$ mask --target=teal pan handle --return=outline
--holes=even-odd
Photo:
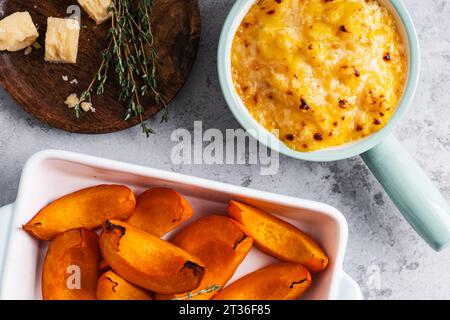
[[[389,195],[404,216],[419,234],[434,250],[439,251],[443,250],[450,242],[450,207],[439,191],[413,158],[409,154],[395,137],[391,135],[384,142],[372,149],[362,155],[362,158]]]

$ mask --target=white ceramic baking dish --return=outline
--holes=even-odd
[[[348,228],[344,216],[336,209],[324,204],[250,189],[159,170],[99,158],[73,153],[49,150],[36,153],[26,164],[22,174],[16,203],[0,209],[1,228],[0,249],[0,266],[4,267],[0,281],[0,298],[5,299],[41,299],[41,288],[40,284],[42,263],[47,247],[46,243],[35,240],[22,230],[21,226],[25,223],[41,208],[58,197],[82,188],[104,183],[117,184],[124,184],[131,187],[137,193],[151,187],[160,186],[173,188],[185,195],[194,208],[194,219],[207,214],[224,214],[229,199],[240,200],[266,210],[299,227],[317,239],[330,257],[329,267],[323,273],[313,276],[313,286],[304,299],[362,299],[360,286],[343,271],[343,260],[347,244]],[[267,256],[256,249],[252,250],[237,271],[232,281],[275,260]]]

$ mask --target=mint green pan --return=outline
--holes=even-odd
[[[450,207],[439,191],[416,162],[392,134],[394,129],[407,110],[413,98],[418,83],[420,70],[420,50],[416,31],[411,18],[403,3],[399,0],[378,0],[396,15],[405,41],[408,45],[409,74],[406,88],[401,102],[396,112],[389,123],[380,131],[360,141],[337,148],[328,149],[309,153],[299,152],[291,149],[282,143],[266,143],[277,139],[255,121],[246,108],[235,90],[232,79],[230,54],[235,33],[246,14],[256,0],[237,0],[230,12],[224,24],[219,44],[218,55],[218,70],[221,87],[228,106],[241,125],[260,142],[285,155],[294,158],[309,161],[324,162],[341,160],[360,155],[402,213],[413,227],[434,250],[440,251],[450,243]]]

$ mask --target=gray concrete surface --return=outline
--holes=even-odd
[[[50,128],[29,116],[0,88],[0,206],[14,201],[22,167],[27,158],[37,151],[48,148],[53,148],[80,152],[183,173],[268,191],[326,202],[340,209],[348,219],[350,234],[348,249],[345,261],[345,270],[358,281],[367,299],[450,299],[450,249],[440,254],[433,252],[415,233],[403,218],[371,174],[359,158],[327,164],[309,163],[281,157],[280,173],[270,178],[259,174],[259,166],[247,166],[243,165],[223,166],[174,165],[171,161],[170,152],[174,145],[170,140],[170,135],[175,128],[183,127],[192,130],[194,120],[204,120],[204,128],[217,128],[222,130],[239,127],[223,100],[216,75],[216,49],[222,23],[234,0],[200,0],[203,25],[201,48],[195,67],[187,85],[170,106],[171,119],[169,124],[160,125],[156,119],[150,123],[159,133],[147,141],[137,128],[113,134],[96,136],[71,134]],[[396,133],[398,137],[416,158],[442,191],[445,197],[450,200],[450,107],[450,0],[404,0],[414,19],[420,37],[422,52],[422,75],[417,93],[409,113],[403,120]]]

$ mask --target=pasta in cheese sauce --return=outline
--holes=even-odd
[[[237,92],[254,118],[269,131],[278,129],[282,141],[292,149],[307,152],[341,145],[361,139],[378,131],[386,125],[395,111],[403,95],[408,69],[406,50],[395,17],[376,0],[259,0],[253,5],[238,29],[232,46],[232,75]]]

